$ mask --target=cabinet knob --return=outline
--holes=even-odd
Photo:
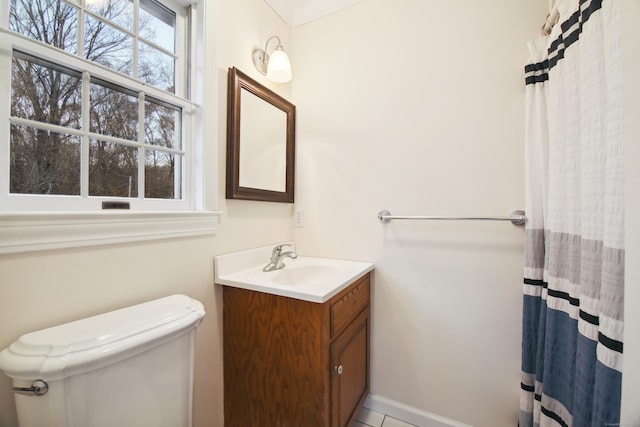
[[[343,371],[343,366],[341,365],[333,367],[338,374],[339,375],[341,375]]]

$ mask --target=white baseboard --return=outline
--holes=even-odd
[[[382,413],[414,425],[421,427],[472,427],[472,426],[434,414],[376,395],[370,394],[365,401],[363,406],[371,410]]]

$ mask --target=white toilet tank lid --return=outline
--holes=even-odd
[[[189,331],[197,326],[205,314],[203,306],[200,302],[184,295],[174,295],[41,330],[25,334],[0,353],[0,367],[9,377],[26,380],[43,379],[55,380],[100,368],[140,353],[168,341]]]

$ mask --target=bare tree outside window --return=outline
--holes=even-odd
[[[157,101],[150,100],[145,103],[145,143],[149,145],[180,150],[179,139],[174,136],[180,127],[180,118],[179,111],[170,106],[164,105]],[[181,194],[175,191],[175,186],[171,184],[174,180],[176,172],[176,156],[170,153],[156,150],[145,150],[145,194],[155,198],[180,198]]]
[[[10,126],[10,192],[17,194],[78,195],[82,193],[82,174],[88,175],[88,188],[84,193],[91,196],[138,197],[143,190],[145,198],[181,198],[181,165],[184,159],[181,144],[181,111],[179,107],[151,100],[143,102],[144,94],[101,79],[89,77],[89,99],[83,99],[83,84],[87,84],[88,73],[69,69],[25,53],[14,51],[12,66],[11,116],[23,120]],[[88,6],[84,13],[80,13],[79,5],[61,0],[11,0],[10,29],[71,54],[80,56],[124,75],[136,77],[141,81],[171,93],[175,92],[175,60],[173,56],[175,41],[175,15],[153,0],[140,0],[144,10],[139,14],[139,36],[149,41],[138,43],[133,22],[133,3],[129,0],[105,0],[97,6]],[[144,168],[144,189],[140,188],[139,168]],[[78,34],[80,16],[84,16],[84,34]],[[83,110],[88,116],[88,129],[83,129]]]
[[[73,54],[77,54],[78,9],[66,3],[54,0],[11,0],[10,21],[10,29],[27,36]]]
[[[10,189],[11,193],[36,194],[79,195],[80,157],[80,141],[77,137],[24,126],[11,126]],[[17,54],[13,59],[12,68],[13,75],[11,112],[12,116],[78,129],[80,125],[80,114],[81,80],[78,75],[72,75],[54,68],[40,65]]]

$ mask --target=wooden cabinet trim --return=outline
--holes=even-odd
[[[348,288],[346,293],[339,294],[336,300],[331,303],[331,334],[333,338],[356,317],[363,309],[369,305],[370,295],[370,286],[369,275],[367,274],[357,281],[350,287]]]

